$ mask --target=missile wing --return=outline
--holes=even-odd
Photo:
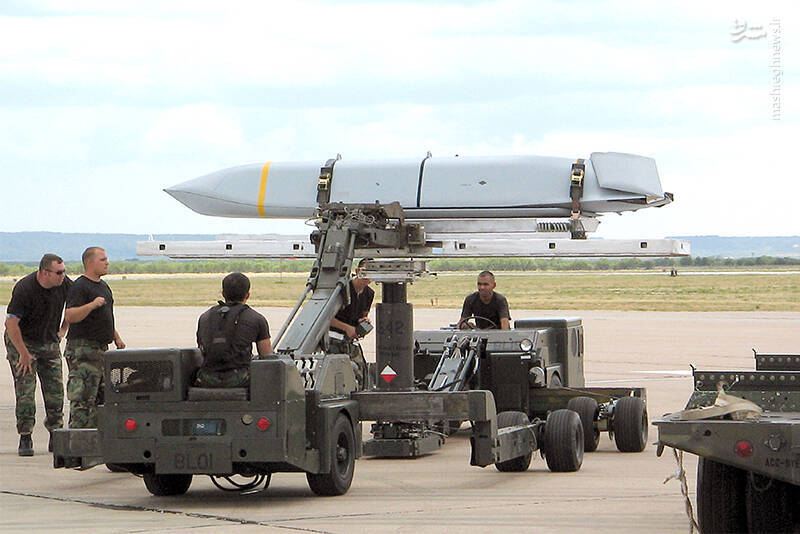
[[[325,162],[274,162],[250,164],[222,170],[172,186],[165,191],[192,210],[205,215],[248,218],[311,218],[318,206],[317,193],[323,182],[330,194],[327,201],[349,203],[399,202],[409,219],[552,217],[568,217],[575,207],[571,184],[576,161],[571,159],[528,155],[477,157],[429,157],[421,159],[357,160],[351,161],[338,159]],[[630,154],[608,152],[592,154],[588,160],[582,161],[582,181],[579,201],[581,212],[586,215],[629,211],[664,205],[672,201],[672,194],[663,192],[654,159]]]

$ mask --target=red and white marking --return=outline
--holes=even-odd
[[[387,364],[381,372],[380,375],[387,384],[392,382],[397,376],[397,373]]]

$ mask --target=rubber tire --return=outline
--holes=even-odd
[[[351,484],[354,474],[356,447],[353,427],[348,417],[340,412],[335,421],[330,436],[331,440],[330,445],[331,462],[330,472],[318,474],[307,473],[307,480],[310,488],[315,494],[325,496],[334,496],[341,495],[347,492]]]
[[[642,452],[646,446],[648,434],[648,417],[644,401],[638,397],[623,397],[616,402],[613,413],[612,426],[617,449],[621,452]]]
[[[767,477],[748,473],[745,495],[748,528],[750,533],[761,533],[794,532],[795,522],[793,518],[797,504],[796,500],[800,493],[796,488],[784,482]]]
[[[582,424],[584,436],[584,452],[593,452],[597,450],[600,439],[600,431],[597,424],[599,413],[599,407],[597,402],[594,398],[582,396],[570,399],[567,404],[567,409],[574,411],[579,415]]]
[[[188,490],[192,481],[193,475],[189,474],[165,474],[161,475],[150,473],[143,474],[144,483],[149,492],[156,496],[172,496],[185,494]]]
[[[528,453],[528,454],[505,461],[495,463],[496,470],[503,472],[522,472],[527,470],[531,462],[533,450]],[[506,411],[498,414],[497,419],[497,425],[498,429],[514,426],[525,425],[530,423],[528,417],[525,413],[516,411]]]
[[[697,497],[698,523],[702,533],[715,534],[746,532],[745,490],[747,482],[747,472],[743,470],[702,457],[698,460],[697,477]]]
[[[583,429],[580,418],[576,412],[564,408],[550,413],[547,418],[544,431],[544,452],[548,467],[552,472],[572,472],[580,469],[583,458]]]

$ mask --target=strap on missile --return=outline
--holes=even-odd
[[[341,159],[341,155],[337,153],[337,157],[327,160],[323,167],[321,168],[318,180],[317,192],[317,202],[319,206],[330,202],[330,190],[333,172],[333,169],[335,162]]]
[[[581,207],[580,202],[583,192],[585,169],[585,159],[578,159],[572,164],[570,176],[571,219],[570,223],[571,239],[586,239],[586,232],[580,218],[581,212]]]

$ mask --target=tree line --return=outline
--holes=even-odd
[[[429,262],[429,269],[434,272],[451,271],[481,271],[486,269],[499,272],[508,271],[607,271],[630,270],[657,270],[676,267],[743,267],[766,266],[791,266],[800,265],[800,258],[761,256],[741,258],[697,257],[640,259],[636,258],[563,259],[555,258],[458,258],[434,259]],[[172,274],[241,272],[256,273],[306,273],[312,268],[313,260],[228,259],[224,260],[159,260],[149,261],[127,260],[111,262],[109,272],[115,274]],[[37,262],[20,263],[0,263],[0,276],[22,276],[36,268]],[[79,273],[83,270],[80,262],[67,262],[67,273]]]

